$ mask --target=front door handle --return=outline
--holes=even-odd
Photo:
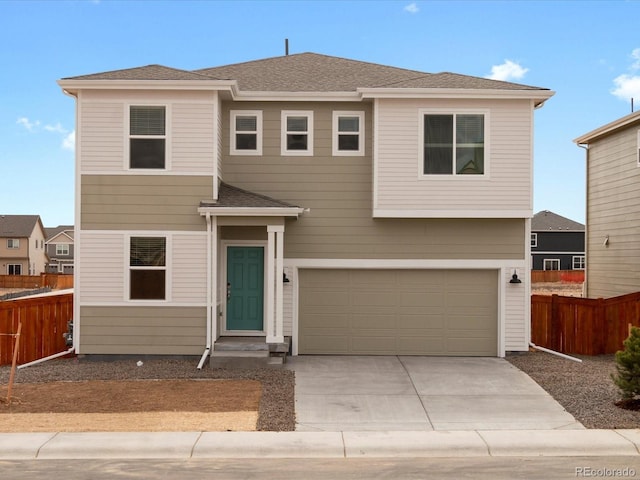
[[[231,297],[231,285],[228,281],[227,283],[227,291],[226,293],[227,299],[228,301]]]

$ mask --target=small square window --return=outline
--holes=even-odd
[[[313,155],[313,112],[302,112],[282,111],[282,118],[281,155]]]
[[[537,247],[537,233],[531,233],[531,247]]]
[[[262,111],[230,111],[231,125],[231,138],[230,155],[262,155]]]
[[[335,111],[333,114],[333,156],[359,156],[364,155],[364,112],[345,112]]]

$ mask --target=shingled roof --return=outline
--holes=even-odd
[[[548,89],[445,72],[434,74],[372,63],[313,53],[301,53],[191,71],[176,69],[159,65],[150,65],[146,66],[67,78],[62,80],[173,80],[204,81],[219,80],[236,81],[240,91],[270,92],[354,92],[359,88],[445,88],[535,91]]]
[[[532,220],[531,227],[532,231],[585,231],[585,225],[562,216],[547,210],[545,210],[535,214]]]
[[[218,200],[215,202],[202,201],[200,207],[226,208],[230,207],[241,208],[298,208],[297,206],[263,195],[255,193],[221,182],[219,187]]]
[[[30,237],[36,225],[40,220],[39,215],[0,215],[0,238],[21,238]]]

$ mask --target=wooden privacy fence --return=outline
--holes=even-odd
[[[72,319],[73,309],[73,293],[27,299],[20,299],[0,302],[0,365],[11,364],[16,332],[21,321],[22,325],[18,355],[18,364],[22,364],[68,350],[63,334],[67,331],[67,322]]]
[[[583,283],[585,279],[585,270],[531,270],[531,283],[555,283],[559,282],[564,283]]]
[[[0,275],[0,288],[8,288],[27,289],[47,287],[54,289],[64,289],[73,288],[74,284],[74,276],[71,274],[44,274],[34,276],[20,275]]]
[[[628,336],[628,325],[640,326],[640,292],[607,299],[595,299],[559,296],[531,295],[531,330],[533,343],[562,353],[589,355],[611,354],[623,348],[623,342]]]

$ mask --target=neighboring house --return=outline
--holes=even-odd
[[[588,297],[610,297],[640,291],[640,190],[638,186],[640,182],[640,112],[634,112],[583,135],[573,141],[586,150],[586,223],[587,227],[586,244],[587,264],[585,290]]]
[[[51,228],[46,228],[47,239],[45,243],[49,260],[47,267],[47,273],[73,274],[74,270],[74,229],[73,225],[62,225]]]
[[[45,231],[39,215],[0,215],[0,275],[39,275],[44,272],[48,260],[45,248]]]
[[[77,98],[77,183],[75,298],[75,347],[80,354],[156,354],[209,355],[220,336],[256,336],[273,345],[291,338],[292,354],[388,354],[504,356],[505,351],[529,349],[530,253],[534,111],[554,94],[547,89],[449,73],[432,74],[311,53],[304,53],[188,72],[156,65],[68,78],[58,81],[64,92]]]
[[[532,270],[584,270],[586,265],[585,248],[585,226],[580,223],[546,210],[534,214],[531,225],[531,246]]]

